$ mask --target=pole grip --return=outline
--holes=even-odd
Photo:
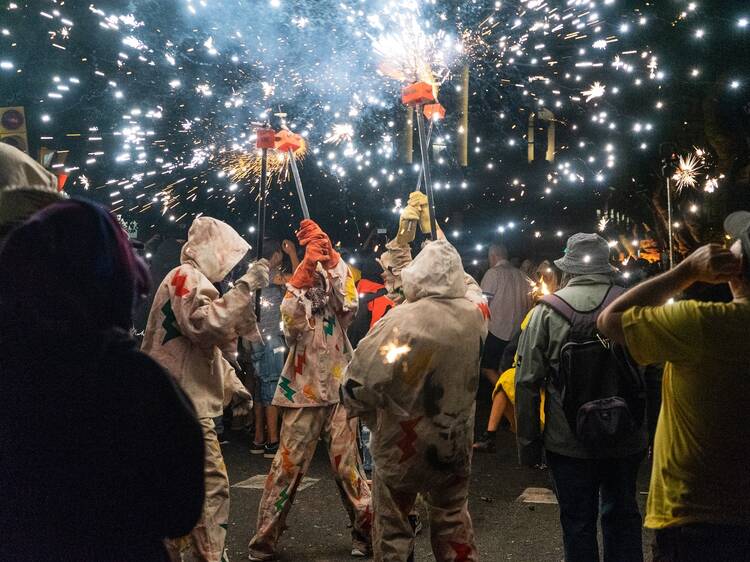
[[[303,216],[306,219],[310,219],[310,215],[306,200],[306,199],[295,158],[294,153],[290,148],[288,151],[290,161],[290,165],[292,172],[298,196],[302,210]]]

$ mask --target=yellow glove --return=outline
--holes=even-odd
[[[409,196],[407,204],[409,206],[420,208],[428,205],[428,200],[427,195],[420,191],[413,191]]]
[[[420,211],[420,225],[421,231],[425,234],[429,234],[431,231],[431,227],[429,215],[429,207],[427,195],[419,191],[411,192],[407,205],[411,206],[418,207]]]
[[[396,239],[396,243],[401,246],[407,246],[414,240],[416,233],[416,226],[420,219],[421,213],[419,207],[407,206],[402,212],[399,225],[399,230]]]

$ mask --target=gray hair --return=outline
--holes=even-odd
[[[504,244],[496,243],[492,243],[489,248],[489,255],[496,257],[500,259],[508,259],[508,252],[507,248]]]

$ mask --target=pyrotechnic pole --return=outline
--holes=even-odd
[[[413,121],[414,109],[412,106],[406,106],[406,115],[403,133],[403,157],[406,163],[411,164],[413,163],[413,129],[414,125]]]
[[[667,196],[668,229],[669,270],[673,269],[674,264],[673,243],[673,219],[671,189],[671,182],[669,177],[667,176],[666,180]]]
[[[310,219],[310,215],[302,185],[294,153],[290,148],[288,152],[290,160],[290,164],[295,184],[304,219]]]
[[[417,82],[402,88],[402,103],[409,106],[415,106],[415,116],[417,120],[421,156],[422,160],[421,171],[424,175],[425,191],[427,195],[431,231],[430,235],[432,240],[436,240],[437,234],[434,200],[430,172],[428,147],[424,127],[423,114],[426,103],[430,109],[429,113],[431,118],[433,111],[445,113],[443,108],[436,102],[433,91],[433,86],[425,82]]]
[[[304,142],[300,136],[287,130],[281,130],[276,137],[276,145],[277,149],[288,154],[289,162],[301,207],[304,219],[311,219],[298,169],[295,156],[295,150],[299,149]]]
[[[459,163],[462,168],[468,166],[468,147],[469,125],[469,67],[466,63],[462,70],[461,91],[459,121],[459,151]]]
[[[267,182],[267,155],[268,149],[275,147],[275,132],[269,128],[258,128],[256,135],[256,148],[261,148],[261,163],[260,192],[258,200],[257,256],[258,261],[263,258],[263,245],[265,234],[266,208]],[[261,289],[256,290],[255,309],[256,320],[260,320],[261,314]]]
[[[434,199],[432,187],[429,163],[429,157],[427,145],[427,140],[424,129],[424,122],[422,114],[422,106],[421,104],[417,106],[416,114],[422,161],[422,172],[424,177],[425,189],[427,195],[428,201],[429,214],[431,231],[430,235],[432,240],[437,240],[437,235]]]

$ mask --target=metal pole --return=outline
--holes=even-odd
[[[263,148],[262,151],[261,166],[260,193],[258,205],[258,222],[257,245],[257,260],[263,259],[263,245],[265,233],[266,205],[267,179],[267,149]],[[257,289],[255,297],[255,312],[256,320],[260,320],[261,316],[261,289]]]
[[[668,243],[669,259],[669,268],[670,270],[674,267],[673,256],[674,258],[673,249],[673,225],[672,208],[671,187],[670,178],[666,177],[667,196],[668,218],[668,235],[669,239]]]
[[[425,182],[425,191],[427,195],[431,230],[430,236],[432,241],[437,239],[437,232],[435,214],[434,198],[433,194],[429,164],[429,158],[427,146],[427,141],[424,129],[423,112],[423,107],[420,103],[416,108],[415,114],[417,121],[422,161],[422,166]]]
[[[420,168],[418,176],[417,186],[415,191],[421,191],[422,182],[423,176],[423,170],[424,169]],[[428,130],[427,139],[428,150],[429,147],[433,130],[434,121],[430,119],[430,126]]]
[[[304,219],[310,219],[310,215],[298,170],[294,153],[290,148],[288,151],[290,162],[290,164],[302,211]]]

